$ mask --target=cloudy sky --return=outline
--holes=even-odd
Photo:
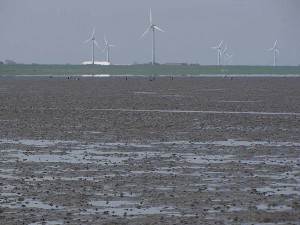
[[[91,60],[91,43],[82,43],[90,37],[94,26],[96,27],[95,37],[101,48],[96,48],[95,57],[97,61],[105,61],[105,53],[101,52],[104,47],[104,34],[110,42],[118,47],[111,49],[111,61],[115,64],[147,63],[151,61],[151,35],[141,36],[149,25],[149,10],[152,9],[154,23],[165,31],[165,33],[156,32],[157,54],[156,61],[160,63],[180,62],[197,63],[204,65],[212,65],[217,64],[217,52],[210,47],[217,46],[223,39],[227,46],[228,52],[233,53],[233,64],[240,65],[273,65],[273,53],[266,50],[272,47],[277,38],[279,52],[278,65],[300,65],[300,0],[294,0],[150,0],[0,0],[0,60],[11,59],[21,63],[62,64],[79,64],[83,61]]]

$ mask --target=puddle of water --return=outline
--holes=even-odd
[[[7,179],[20,179],[18,177],[11,175],[0,174],[0,178]]]
[[[108,142],[104,143],[100,143],[98,144],[102,146],[106,146],[110,147],[113,146],[120,147],[118,146],[126,147],[130,147],[145,148],[149,148],[153,147],[152,145],[148,144],[137,143],[131,142]]]
[[[79,180],[86,181],[93,181],[102,179],[106,176],[102,176],[84,177],[83,176],[77,177],[63,177],[56,175],[54,176],[56,177],[52,176],[44,176],[40,178],[41,177],[34,177],[26,178],[23,180],[27,182],[30,181],[40,182],[43,181],[58,181],[56,180],[63,181],[81,181]]]
[[[114,197],[118,195],[119,194],[114,193],[116,192],[110,193],[107,192],[110,190],[106,190],[105,193],[95,193],[96,196],[110,196]],[[131,192],[132,193],[126,192],[122,192],[122,196],[125,197],[134,197],[138,195],[136,194],[135,194]]]
[[[128,201],[92,201],[88,203],[94,206],[101,207],[122,207],[130,205],[132,205],[136,204],[136,203]]]
[[[5,169],[1,168],[0,171],[0,178],[7,179],[19,179],[15,176],[12,175],[18,171],[15,169]]]
[[[272,212],[277,211],[275,212],[282,211],[287,211],[292,210],[292,207],[287,206],[285,205],[281,205],[275,206],[264,204],[260,204],[255,207],[259,210],[272,211]]]
[[[155,174],[153,173],[157,174],[170,175],[176,174],[178,175],[179,173],[175,171],[174,172],[172,167],[172,169],[168,169],[164,170],[163,168],[159,168],[156,170],[150,171],[146,171],[140,170],[130,171],[131,174],[141,175],[146,174]]]
[[[274,158],[271,160],[267,158],[254,157],[254,159],[252,160],[236,160],[236,162],[245,164],[254,165],[264,164],[269,165],[279,165],[283,166],[290,165],[295,165],[300,162],[299,161],[298,159],[294,159],[278,158]],[[266,157],[268,157],[267,155]]]
[[[1,207],[14,208],[38,208],[47,210],[58,209],[64,209],[64,207],[53,205],[46,204],[40,201],[31,199],[26,199],[22,201],[16,201],[15,197],[10,199],[4,199],[6,200],[0,199],[0,201]]]
[[[258,101],[247,101],[243,100],[245,101],[241,100],[219,100],[216,102],[227,103],[247,103],[260,102]]]
[[[158,96],[163,97],[178,97],[182,98],[186,96],[183,95],[173,94],[163,94]]]
[[[161,143],[160,144],[176,145],[214,145],[218,146],[235,147],[252,147],[256,145],[266,146],[271,147],[299,147],[300,143],[296,142],[288,142],[282,141],[284,142],[278,141],[244,141],[232,139],[227,139],[229,140],[221,141],[214,141],[196,142],[180,141],[160,142]],[[153,143],[158,145],[159,143],[155,143]]]
[[[8,184],[3,186],[0,185],[2,189],[2,192],[8,192],[13,190],[14,188],[15,190],[15,186],[13,186]]]
[[[16,193],[12,193],[6,192],[4,193],[0,193],[0,196],[6,197],[13,196],[20,196],[20,194]]]
[[[196,114],[194,113],[203,114],[235,114],[240,115],[238,114],[253,115],[261,115],[280,116],[300,116],[300,112],[265,112],[245,111],[222,111],[206,110],[208,111],[200,110],[182,110],[168,109],[170,110],[162,109],[136,109],[116,108],[88,108],[90,109],[82,108],[69,108],[70,110],[79,111],[108,111],[129,112],[141,112],[145,113],[145,112],[149,113],[153,112],[158,113],[189,113]],[[34,108],[32,109],[41,110],[49,110],[47,111],[54,110],[58,110],[58,108]]]
[[[269,165],[295,165],[299,163],[299,159],[290,159],[277,157],[275,156],[271,157],[267,155],[261,156],[254,156],[252,160],[235,159],[233,155],[198,155],[189,153],[173,154],[160,151],[141,151],[137,152],[127,151],[103,151],[102,148],[124,147],[133,148],[156,148],[162,145],[170,145],[174,148],[184,148],[201,146],[205,147],[211,145],[229,147],[254,147],[258,145],[260,146],[283,147],[300,146],[300,143],[296,142],[286,142],[250,141],[241,141],[233,139],[229,139],[224,141],[192,142],[184,141],[154,142],[150,144],[146,144],[130,142],[113,142],[93,144],[83,145],[80,143],[70,147],[70,151],[55,150],[47,154],[45,153],[33,154],[36,152],[27,152],[19,150],[10,150],[12,149],[0,150],[5,155],[0,160],[0,162],[6,163],[19,161],[35,163],[69,163],[74,164],[78,163],[87,164],[113,165],[125,163],[128,160],[140,160],[153,157],[166,158],[178,157],[178,161],[185,161],[191,163],[201,164],[212,163],[227,163],[234,162],[251,165],[261,164],[261,163]],[[7,179],[16,179],[11,172],[7,171],[0,174],[0,177]],[[46,141],[38,141],[36,144],[35,140],[27,140],[22,143],[38,145],[49,143]],[[163,171],[161,169],[159,173],[164,173],[169,174],[174,172],[169,170]],[[146,173],[143,171],[133,171],[133,173]],[[55,141],[52,143],[63,143]],[[70,178],[75,180],[78,178]],[[152,171],[157,173],[159,171]]]
[[[94,131],[86,131],[83,133],[88,134],[100,134],[104,132]]]
[[[227,89],[202,89],[202,91],[225,91]]]
[[[79,213],[82,214],[87,215],[100,213],[113,215],[120,216],[131,216],[147,215],[160,214],[175,215],[179,215],[179,213],[175,212],[174,213],[174,208],[166,207],[158,206],[160,207],[153,207],[141,206],[140,204],[132,202],[126,201],[109,201],[107,205],[106,203],[108,202],[104,201],[93,201],[88,203],[90,204],[97,207],[101,207],[102,208],[92,209],[88,209],[84,212]],[[133,208],[132,205],[136,205]]]
[[[69,163],[73,164],[80,163],[86,164],[93,163],[104,165],[106,165],[117,164],[129,159],[129,157],[107,156],[101,156],[101,151],[93,151],[91,150],[87,152],[88,151],[85,151],[75,150],[63,155],[51,154],[29,154],[19,151],[15,151],[8,156],[13,157],[13,159],[10,158],[6,159],[2,159],[4,163],[12,162],[16,162],[18,160],[34,163]]]
[[[184,155],[183,157],[186,161],[190,163],[202,164],[215,163],[213,164],[230,163],[236,163],[250,165],[259,165],[263,164],[270,165],[280,165],[284,166],[289,165],[295,165],[300,161],[297,159],[288,159],[288,160],[284,158],[272,158],[274,159],[270,160],[267,158],[258,157],[258,158],[254,157],[253,160],[248,160],[234,159],[235,155],[200,155],[202,156],[194,155]]]
[[[279,187],[273,186],[275,187],[268,187],[256,188],[257,191],[261,193],[265,193],[266,196],[279,195],[300,195],[300,192],[299,187],[292,187],[288,186],[284,187]]]
[[[224,163],[238,161],[231,159],[235,156],[231,155],[205,155],[197,156],[199,155],[194,155],[186,156],[185,154],[184,158],[185,158],[187,162],[192,163],[202,164],[209,163]]]
[[[15,119],[0,119],[0,122],[18,122],[21,120]]]
[[[172,190],[176,188],[176,186],[157,186],[156,189],[158,190],[167,191]]]
[[[87,111],[112,111],[131,112],[147,112],[166,113],[191,113],[210,114],[239,114],[258,115],[264,115],[283,116],[291,115],[296,116],[300,116],[300,113],[296,112],[264,112],[244,111],[217,111],[211,110],[206,111],[200,110],[177,110],[169,109],[171,110],[157,109],[132,109],[120,108],[110,109],[108,108],[104,109],[102,108],[94,109],[74,108],[72,109],[74,110]]]
[[[249,222],[241,223],[241,225],[254,225],[252,224],[259,225],[274,225],[274,223],[264,223],[266,222],[261,223],[254,221],[256,222]],[[293,224],[298,225],[298,222],[297,221],[293,222],[295,221],[287,221],[283,222],[276,222],[276,225],[280,225]]]
[[[270,212],[275,212],[286,211],[293,210],[293,208],[285,205],[278,205],[276,206],[264,204],[258,204],[260,205],[256,205],[253,209],[262,210]],[[228,209],[229,212],[240,211],[246,211],[249,209],[240,207],[232,206]]]
[[[53,146],[59,144],[63,144],[78,143],[74,141],[70,141],[52,140],[36,140],[28,139],[14,140],[4,139],[0,139],[0,144],[13,144],[30,146],[39,147],[46,147]]]
[[[134,94],[141,95],[141,94],[148,95],[155,95],[158,93],[154,92],[134,92]]]
[[[107,142],[83,145],[78,142],[72,141],[50,140],[29,140],[31,139],[16,140],[0,139],[0,144],[19,144],[28,146],[41,147],[49,147],[54,145],[71,144],[77,144],[76,146],[72,146],[78,149],[88,149],[108,147],[125,147],[148,148],[153,148],[153,145],[159,145],[163,144],[168,145],[212,145],[232,147],[241,147],[239,146],[248,147],[252,147],[258,145],[273,147],[299,147],[300,143],[296,142],[276,141],[249,141],[230,139],[222,141],[208,141],[200,142],[178,141],[158,142],[154,142],[150,144],[141,143],[137,142]],[[88,131],[86,132],[93,133],[101,133],[99,132]]]
[[[107,165],[118,164],[122,163],[127,160],[132,159],[136,160],[151,157],[171,157],[171,154],[165,154],[164,156],[162,152],[148,152],[112,151],[103,151],[102,149],[107,147],[107,148],[111,149],[115,147],[142,148],[153,148],[153,144],[148,144],[120,142],[110,142],[106,143],[91,144],[85,145],[80,143],[71,146],[66,150],[59,150],[59,149],[48,151],[39,152],[29,151],[31,152],[21,150],[11,149],[0,150],[4,155],[0,160],[0,162],[7,163],[20,161],[34,163],[69,163],[75,164],[77,163],[88,164],[95,163],[93,164]],[[44,141],[27,140],[21,143],[32,144],[35,146],[41,146],[42,142],[46,148],[48,143],[50,142]],[[13,179],[14,177],[10,176],[12,173],[5,173],[0,175],[0,177]],[[6,143],[20,143],[19,141],[15,141],[7,140]],[[56,141],[52,143],[58,143],[63,144],[60,142],[56,142]]]
[[[51,225],[62,225],[65,223],[62,221],[45,221],[41,222],[37,222],[28,224],[29,225],[46,225],[44,224]]]

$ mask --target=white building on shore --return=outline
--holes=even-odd
[[[103,65],[108,66],[106,65],[111,65],[110,62],[104,61],[94,61],[94,65]],[[91,61],[85,61],[80,64],[82,65],[93,65],[93,62]]]

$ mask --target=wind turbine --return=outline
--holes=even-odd
[[[232,64],[233,59],[232,61],[233,54],[232,52],[230,56],[227,54],[226,54],[228,58],[229,62],[229,65],[233,65]]]
[[[94,66],[94,44],[95,44],[99,47],[98,43],[96,41],[94,36],[95,30],[95,25],[94,27],[91,38],[83,42],[86,43],[92,41],[92,63]]]
[[[223,42],[223,40],[222,40],[219,45],[220,46],[215,47],[211,47],[211,48],[219,50],[218,51],[218,67],[220,64],[220,57],[222,52],[221,51],[221,46]]]
[[[151,9],[150,10],[150,25],[146,31],[142,34],[142,38],[143,37],[152,29],[152,65],[156,64],[155,63],[155,30],[157,30],[163,32],[165,32],[162,29],[153,24],[152,20],[152,16]]]
[[[227,50],[227,43],[226,43],[223,51],[220,52],[221,58],[222,56],[224,60],[222,61],[224,61],[224,65],[226,65],[226,57],[228,57],[228,54],[226,50]]]
[[[109,53],[109,48],[112,47],[116,47],[116,46],[109,44],[105,36],[104,35],[105,44],[105,48],[104,46],[103,53],[106,49],[107,55],[107,62],[109,63],[110,62]]]
[[[274,44],[273,47],[268,50],[269,51],[273,50],[274,54],[274,66],[276,66],[276,55],[277,53],[280,54],[277,48],[277,39],[276,39]]]

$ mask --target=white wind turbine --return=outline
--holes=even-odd
[[[220,46],[215,47],[211,47],[211,48],[219,50],[218,51],[218,67],[220,64],[220,58],[222,53],[221,50],[221,46],[223,42],[223,40],[222,40],[219,45]]]
[[[226,54],[228,58],[229,62],[229,65],[232,65],[233,59],[232,61],[233,54],[232,52],[230,56],[227,54]]]
[[[159,31],[164,32],[162,29],[153,24],[152,20],[152,16],[151,9],[150,10],[150,25],[146,31],[142,34],[142,38],[143,37],[148,33],[151,28],[152,30],[152,65],[156,64],[155,63],[155,29]]]
[[[277,53],[280,54],[277,48],[277,39],[276,39],[274,44],[273,47],[268,50],[269,51],[273,50],[274,54],[274,66],[276,66],[276,55]]]
[[[94,64],[94,44],[95,44],[99,47],[98,43],[96,41],[94,36],[95,30],[95,25],[93,31],[91,38],[83,42],[86,43],[92,41],[92,64]]]
[[[106,49],[107,55],[107,60],[108,64],[110,61],[110,57],[109,52],[110,54],[109,49],[111,47],[116,47],[116,46],[109,44],[105,36],[104,35],[105,44],[105,48],[104,46],[103,53]]]
[[[220,54],[221,56],[222,58],[223,56],[224,65],[226,65],[226,60],[227,62],[226,56],[228,58],[227,48],[227,44],[226,42],[223,52],[222,50]]]

